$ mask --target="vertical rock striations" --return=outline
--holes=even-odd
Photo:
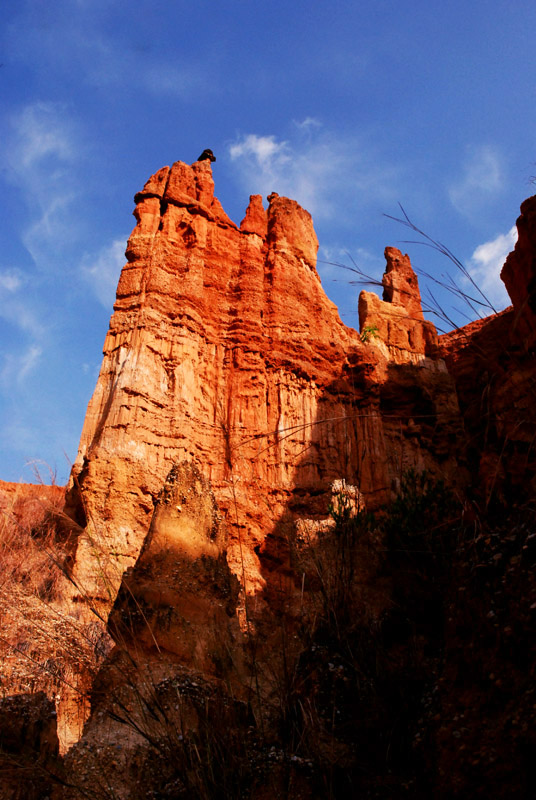
[[[125,568],[135,561],[149,527],[154,502],[170,469],[177,460],[192,460],[210,481],[229,528],[228,563],[251,594],[265,586],[261,559],[268,534],[284,539],[286,526],[296,515],[325,516],[332,482],[340,478],[360,487],[371,506],[386,499],[405,465],[454,472],[453,439],[458,418],[454,389],[437,354],[435,329],[422,318],[417,282],[408,258],[389,247],[384,285],[387,303],[367,294],[360,304],[364,324],[376,324],[380,338],[366,342],[341,322],[334,304],[324,295],[315,266],[318,243],[310,215],[295,202],[273,193],[266,211],[259,196],[252,196],[240,229],[227,216],[215,196],[210,162],[177,163],[154,174],[135,198],[137,224],[129,240],[97,385],[90,401],[70,485],[68,508],[87,533],[80,541],[73,576],[79,592],[109,610]],[[443,439],[437,428],[446,421],[448,432]]]

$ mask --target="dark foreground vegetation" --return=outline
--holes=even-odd
[[[336,497],[331,513],[335,526],[290,540],[289,559],[298,591],[282,593],[280,607],[275,606],[269,649],[263,648],[260,628],[247,644],[251,685],[249,694],[239,696],[186,670],[176,670],[173,678],[156,681],[140,701],[145,714],[134,717],[120,694],[105,713],[144,743],[129,770],[130,794],[118,793],[107,776],[114,767],[111,747],[121,749],[121,738],[101,750],[89,742],[62,762],[52,734],[31,703],[26,717],[33,730],[24,749],[11,723],[13,698],[0,701],[0,797],[41,798],[50,797],[131,798],[400,798],[530,797],[535,778],[536,727],[535,722],[536,506],[533,502],[511,507],[489,503],[486,512],[459,500],[444,486],[423,473],[406,472],[397,498],[375,516],[354,508],[345,496]],[[78,770],[85,748],[92,748],[93,780],[82,782]],[[41,566],[43,603],[53,591],[53,575]],[[127,689],[132,663],[119,663]],[[51,719],[54,713],[41,695],[39,701]],[[101,688],[98,679],[93,689],[93,704]],[[24,554],[18,541],[17,570]]]

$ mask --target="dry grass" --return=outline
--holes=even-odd
[[[30,487],[23,486],[1,494],[0,537],[0,691],[3,697],[42,691],[55,702],[58,713],[58,728],[62,749],[66,749],[79,734],[89,709],[88,692],[102,654],[102,627],[80,620],[80,609],[71,603],[72,587],[68,577],[74,533],[63,514],[63,492],[52,487]]]
[[[3,592],[15,586],[49,601],[57,596],[62,576],[62,571],[57,562],[63,556],[56,544],[55,517],[61,510],[59,497],[53,505],[33,497],[19,497],[15,494],[0,516],[0,568],[1,584]]]

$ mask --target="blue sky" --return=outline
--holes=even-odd
[[[385,245],[395,245],[410,253],[414,265],[439,277],[450,269],[448,262],[427,248],[402,243],[412,235],[384,215],[399,215],[398,202],[423,230],[447,244],[466,265],[498,309],[508,304],[497,278],[500,263],[514,242],[512,229],[522,200],[536,190],[530,179],[536,172],[536,3],[525,1],[347,0],[327,2],[232,0],[138,0],[134,4],[107,0],[4,0],[0,25],[0,383],[0,480],[32,480],[35,463],[46,481],[49,469],[64,483],[75,455],[88,400],[95,384],[126,240],[133,226],[133,196],[156,169],[180,159],[191,163],[206,146],[214,149],[216,193],[230,217],[239,223],[252,193],[276,192],[296,199],[313,214],[323,262],[355,263],[380,279]],[[352,273],[319,262],[323,283],[347,324],[357,326],[357,286],[348,283]],[[448,310],[460,323],[465,319],[456,310]]]

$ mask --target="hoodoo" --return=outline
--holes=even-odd
[[[97,385],[89,405],[69,489],[68,509],[87,532],[79,541],[73,576],[85,598],[109,610],[125,568],[135,562],[150,525],[154,502],[172,465],[178,460],[192,460],[210,482],[229,529],[228,561],[248,594],[263,591],[266,582],[263,558],[273,559],[278,540],[286,538],[285,527],[298,517],[325,518],[334,480],[342,480],[359,489],[370,508],[389,497],[404,469],[411,466],[454,477],[460,421],[454,386],[438,353],[435,328],[423,319],[417,280],[408,259],[392,247],[386,250],[385,300],[364,292],[360,305],[362,325],[375,325],[379,334],[368,341],[342,323],[335,306],[324,294],[316,269],[317,240],[310,215],[295,202],[272,193],[266,211],[259,196],[252,196],[240,228],[229,219],[216,198],[209,159],[188,165],[180,161],[155,173],[136,196],[136,226],[129,240]]]

